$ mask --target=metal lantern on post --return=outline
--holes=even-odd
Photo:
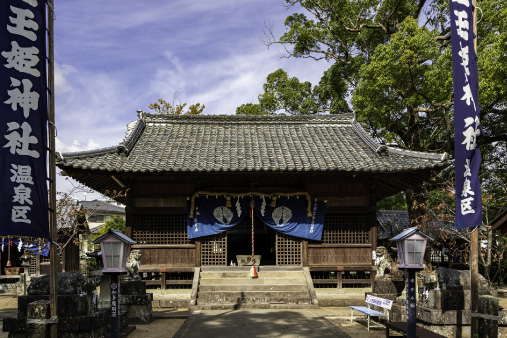
[[[102,271],[105,274],[109,274],[111,278],[110,287],[111,309],[111,337],[115,338],[119,337],[120,329],[120,320],[119,297],[120,288],[118,275],[127,271],[126,266],[127,259],[129,255],[131,245],[137,243],[119,231],[110,229],[109,232],[95,240],[93,244],[100,244],[102,260],[104,267]]]
[[[424,269],[423,260],[428,240],[433,241],[431,237],[421,232],[418,227],[405,229],[405,230],[390,240],[396,242],[399,261],[398,267],[407,271],[408,277],[406,280],[406,300],[407,322],[407,338],[416,338],[416,312],[415,271]]]

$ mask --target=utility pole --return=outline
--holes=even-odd
[[[49,152],[49,210],[49,226],[51,243],[50,248],[50,311],[52,323],[50,330],[51,338],[57,338],[58,329],[57,324],[58,320],[57,311],[57,279],[59,262],[58,253],[58,249],[56,242],[58,238],[57,234],[56,213],[56,167],[55,144],[55,109],[54,60],[54,0],[47,0],[48,50],[48,85],[49,95],[48,99],[49,105],[49,121],[48,130]]]

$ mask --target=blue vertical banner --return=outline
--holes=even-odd
[[[456,229],[480,226],[482,222],[482,205],[479,175],[479,170],[481,163],[481,156],[477,141],[482,134],[480,122],[480,110],[478,98],[478,78],[477,55],[474,46],[473,16],[475,9],[470,0],[450,0],[450,12],[454,97],[455,150],[455,165]]]
[[[0,5],[0,155],[0,208],[0,236],[23,236],[49,238],[47,167],[47,129],[48,117],[47,94],[46,59],[46,2],[42,0],[1,0]]]

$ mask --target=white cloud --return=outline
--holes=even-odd
[[[55,63],[55,71],[54,75],[55,83],[55,89],[56,95],[66,93],[72,89],[71,85],[68,83],[67,78],[69,75],[77,71],[75,68],[69,65]]]
[[[56,104],[57,148],[59,152],[80,151],[116,145],[124,138],[127,124],[137,118],[136,109],[148,110],[148,105],[160,97],[170,101],[177,94],[176,101],[206,104],[205,114],[234,114],[236,107],[244,103],[256,102],[268,74],[282,67],[291,76],[316,84],[329,64],[301,59],[279,59],[279,48],[266,48],[261,41],[265,22],[273,21],[276,25],[275,36],[280,36],[284,31],[283,21],[289,13],[275,0],[245,0],[241,1],[221,0],[208,1],[164,0],[136,1],[132,0],[114,1],[88,0],[59,1],[57,8],[58,19],[55,23],[56,87]]]
[[[71,152],[75,152],[91,150],[97,149],[101,147],[100,143],[95,142],[93,139],[88,139],[87,144],[83,146],[80,143],[77,139],[73,140],[71,144],[66,144],[61,140],[57,137],[56,136],[55,141],[56,151],[62,153]]]

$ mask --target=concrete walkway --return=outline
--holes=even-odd
[[[357,322],[350,322],[350,308],[324,308],[322,309],[309,309],[251,310],[215,311],[197,311],[191,314],[187,320],[173,338],[181,338],[259,338],[263,337],[270,338],[276,337],[281,338],[329,338],[385,338],[385,332],[383,328],[372,328],[369,333],[366,327]]]

